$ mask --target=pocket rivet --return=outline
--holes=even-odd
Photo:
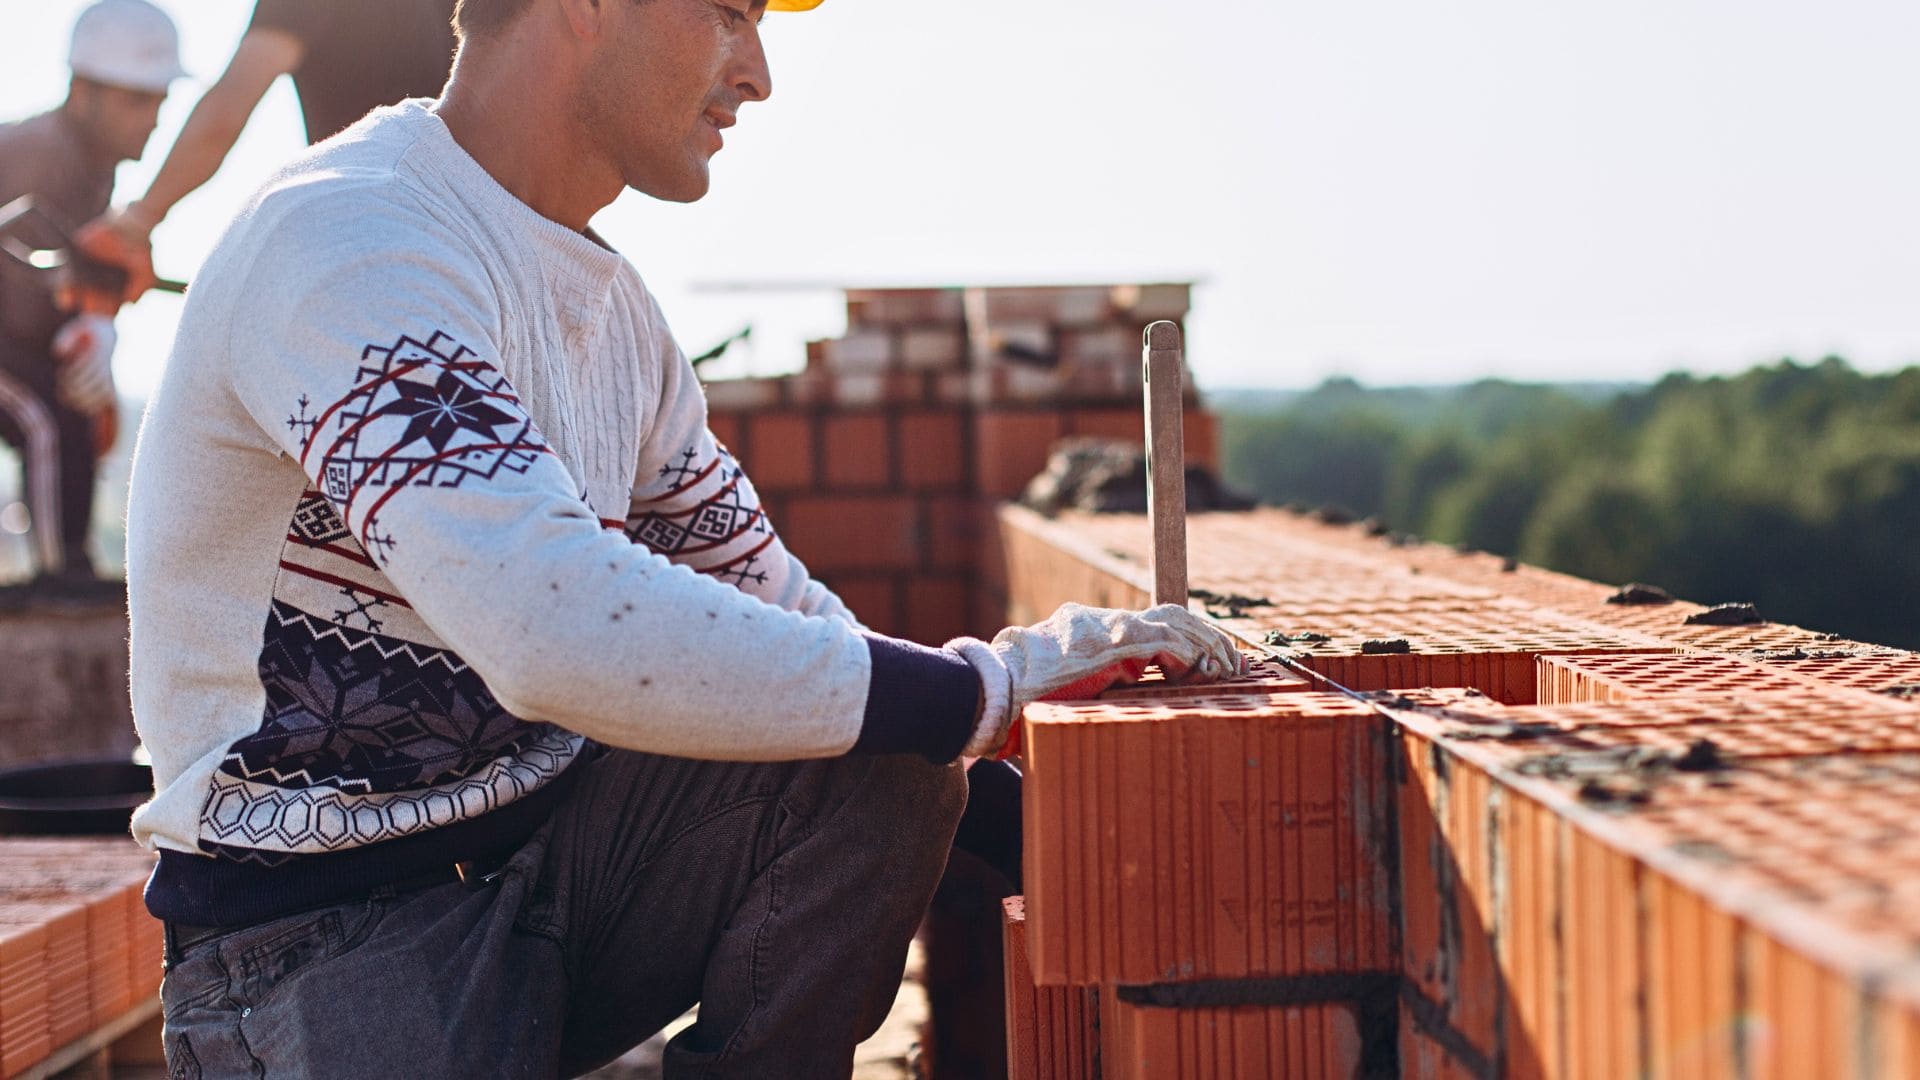
[[[241,1016],[243,1019],[249,1017],[252,1011],[250,1007],[247,1007],[242,1009]]]

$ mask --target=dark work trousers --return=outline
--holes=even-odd
[[[226,932],[170,950],[162,993],[170,1074],[175,1077],[545,1077],[577,1075],[620,1056],[699,1002],[698,1021],[671,1039],[664,1058],[667,1077],[848,1077],[855,1045],[880,1026],[897,992],[907,948],[944,867],[967,786],[958,764],[938,768],[911,754],[771,764],[702,762],[614,750],[593,759],[548,823],[481,888],[452,882],[407,892],[382,889],[369,898]]]
[[[56,359],[16,340],[0,338],[0,437],[15,449],[22,461],[22,492],[31,520],[30,532],[36,570],[42,574],[90,574],[92,569],[87,544],[96,467],[93,418],[68,407],[55,392]]]

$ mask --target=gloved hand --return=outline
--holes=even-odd
[[[53,355],[62,362],[56,374],[55,389],[61,400],[76,411],[85,414],[96,415],[113,407],[116,401],[111,366],[111,357],[117,341],[117,336],[111,316],[84,313],[71,319],[57,332],[52,344]]]
[[[1231,637],[1208,621],[1178,605],[1164,604],[1139,613],[1068,603],[1039,625],[1003,629],[989,644],[972,638],[959,638],[945,645],[969,661],[983,681],[985,706],[964,755],[1008,757],[1017,752],[1015,722],[1026,705],[1037,700],[1075,700],[1089,698],[1113,686],[1138,680],[1149,665],[1158,665],[1170,680],[1211,680],[1244,673],[1245,658]]]

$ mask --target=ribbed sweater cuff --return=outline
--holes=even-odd
[[[981,701],[981,683],[971,664],[953,652],[877,635],[865,635],[871,659],[871,676],[861,732],[849,754],[919,753],[938,765],[956,759],[972,737]]]

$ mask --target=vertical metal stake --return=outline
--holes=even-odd
[[[1143,344],[1143,366],[1149,521],[1152,535],[1151,552],[1152,604],[1174,603],[1184,607],[1188,604],[1188,574],[1183,419],[1183,355],[1181,333],[1176,323],[1162,320],[1147,326]]]

